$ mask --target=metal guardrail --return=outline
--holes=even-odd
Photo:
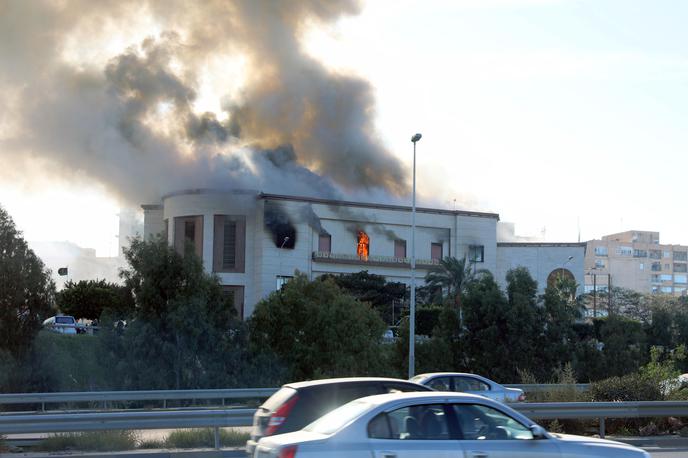
[[[600,429],[600,437],[605,437],[605,418],[636,418],[680,416],[688,417],[688,401],[628,401],[626,402],[573,402],[551,403],[514,403],[509,406],[532,419],[599,419]]]
[[[107,402],[128,401],[161,400],[165,402],[162,406],[166,407],[166,401],[173,400],[196,400],[219,399],[223,401],[227,399],[244,399],[267,398],[276,392],[278,388],[252,388],[248,389],[213,389],[191,390],[158,390],[136,391],[108,391],[74,392],[32,393],[20,393],[0,394],[0,404],[41,404],[44,411],[47,403],[100,402],[107,406]]]
[[[247,389],[211,389],[189,390],[156,390],[134,391],[105,391],[71,392],[31,393],[20,393],[0,394],[0,404],[35,404],[82,402],[103,402],[128,401],[159,400],[165,401],[174,400],[243,399],[267,398],[276,392],[279,388],[251,388]],[[508,384],[507,387],[519,388],[527,392],[555,391],[574,388],[579,391],[589,390],[589,384],[577,384],[573,385],[559,384]]]
[[[572,389],[581,392],[590,390],[590,384],[504,384],[505,387],[522,389],[525,393],[532,392],[536,392],[559,391],[568,390]]]
[[[0,434],[91,431],[117,429],[150,429],[211,427],[215,429],[215,445],[219,448],[219,427],[250,426],[256,409],[215,409],[213,410],[169,410],[121,412],[66,413],[32,414],[12,414],[0,415]],[[509,404],[513,408],[533,419],[600,419],[600,436],[605,437],[605,418],[644,418],[649,417],[688,416],[688,401],[637,401],[633,402],[583,402],[561,403],[521,403]]]

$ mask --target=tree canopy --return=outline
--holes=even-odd
[[[83,280],[78,282],[68,281],[60,292],[56,296],[56,303],[61,312],[79,319],[83,318],[92,320],[99,319],[104,310],[112,316],[123,320],[134,312],[134,298],[129,289],[125,286],[107,282],[103,280]]]
[[[257,304],[250,320],[251,339],[256,347],[270,351],[277,355],[289,369],[291,380],[301,380],[326,377],[379,374],[383,370],[384,362],[380,348],[385,325],[379,315],[366,304],[343,292],[331,278],[311,281],[304,274],[297,274],[291,281]]]
[[[17,357],[25,353],[29,348],[44,319],[51,315],[54,302],[55,286],[50,276],[50,271],[46,269],[43,263],[30,248],[8,213],[0,206],[0,350],[4,350]]]

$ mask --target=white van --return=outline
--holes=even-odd
[[[43,327],[44,327],[51,331],[64,334],[77,334],[77,324],[75,318],[72,316],[58,315],[60,316],[54,316],[47,319],[43,321]]]

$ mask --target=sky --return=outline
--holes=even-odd
[[[34,1],[31,13],[12,0],[0,2],[0,60],[17,64],[0,70],[0,174],[0,201],[29,241],[68,240],[106,257],[117,252],[117,215],[122,208],[150,202],[166,190],[221,182],[225,173],[252,172],[253,181],[231,174],[233,181],[261,188],[271,181],[275,161],[263,164],[261,154],[287,142],[292,145],[293,173],[306,177],[312,188],[284,191],[302,194],[319,188],[338,196],[409,204],[414,132],[424,135],[417,145],[418,206],[498,212],[501,220],[516,223],[516,234],[556,242],[582,241],[625,230],[660,231],[662,243],[688,244],[684,231],[688,218],[681,205],[687,168],[688,74],[688,3],[681,0],[452,0],[339,2],[337,7],[315,0],[277,12],[236,1],[228,12],[208,6],[207,16],[182,15],[189,6],[181,0],[166,4],[176,15],[153,6],[138,12],[138,2],[105,2],[107,7],[89,17],[88,2],[64,2],[85,12],[77,20],[51,2]],[[21,37],[33,29],[52,31],[29,42]],[[3,33],[3,14],[7,24],[23,24]],[[173,160],[159,151],[175,149]],[[352,173],[340,165],[350,160]]]

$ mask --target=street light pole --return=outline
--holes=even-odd
[[[415,302],[416,298],[415,277],[415,238],[416,216],[416,144],[422,137],[421,133],[416,133],[411,140],[413,144],[413,177],[412,200],[412,217],[411,240],[411,274],[410,297],[409,326],[409,356],[408,379],[412,378],[415,374]]]

